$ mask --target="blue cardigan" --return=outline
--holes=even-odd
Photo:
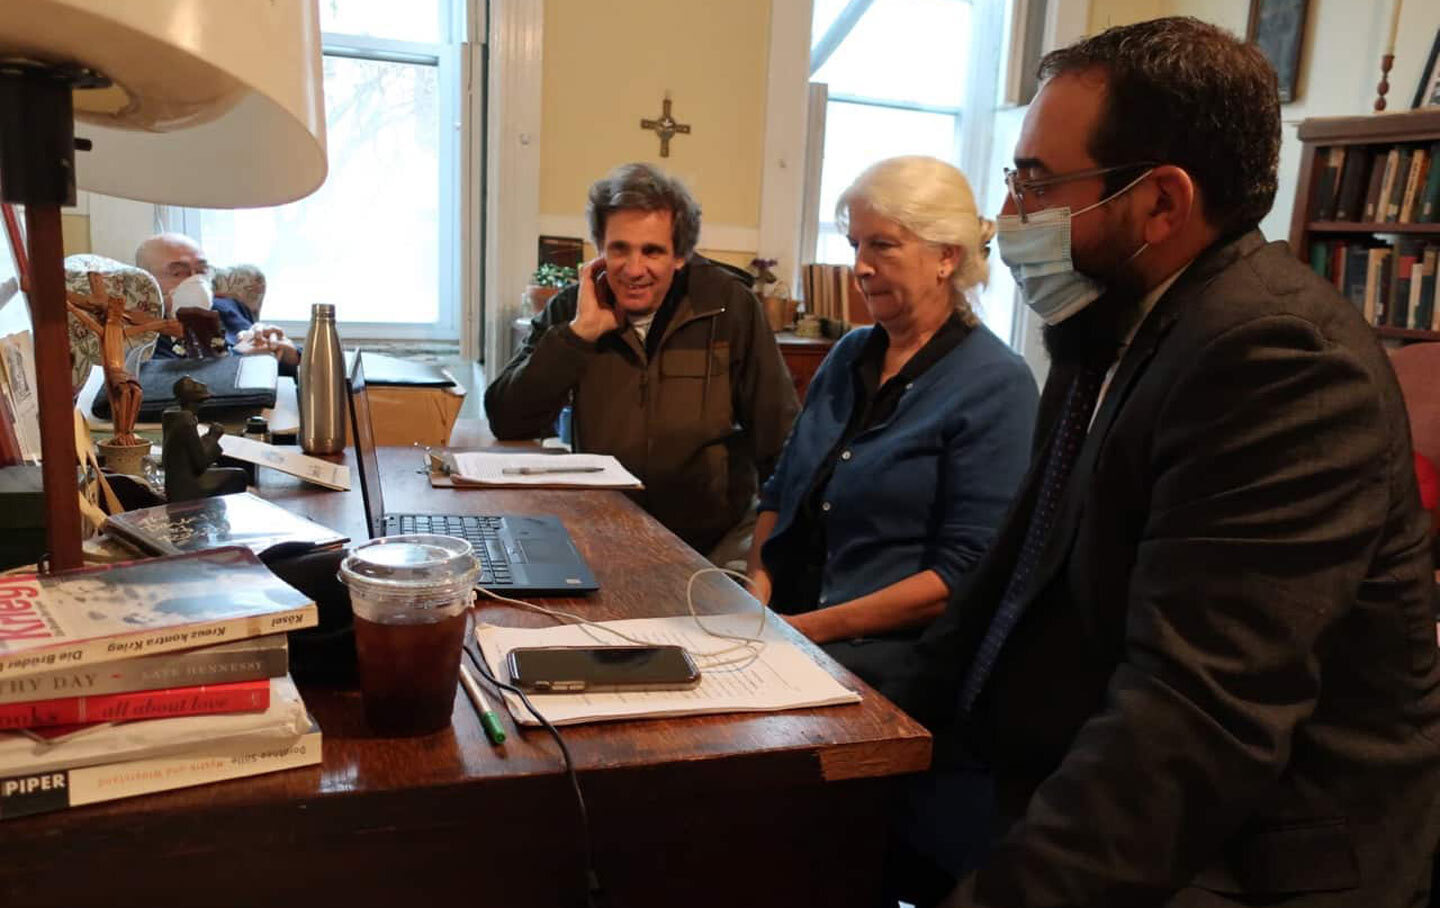
[[[982,325],[908,386],[890,419],[854,437],[848,458],[839,458],[824,499],[830,506],[823,515],[828,553],[821,580],[820,606],[840,604],[885,587],[925,569],[934,569],[952,592],[987,549],[1027,469],[1038,396],[1034,380],[1025,362]],[[778,512],[776,524],[761,550],[763,563],[772,568],[802,551],[803,542],[793,530],[796,513],[822,462],[844,432],[855,404],[853,365],[873,328],[854,329],[837,343],[818,370],[776,468],[760,494],[759,509]]]

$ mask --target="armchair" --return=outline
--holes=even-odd
[[[261,310],[267,287],[264,274],[257,266],[246,264],[238,264],[233,266],[214,269],[213,285],[215,296],[235,299],[248,309],[253,320],[259,321],[261,317]]]

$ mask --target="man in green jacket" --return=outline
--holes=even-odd
[[[612,454],[645,483],[635,501],[715,564],[743,563],[748,551],[758,484],[770,474],[798,409],[794,387],[757,299],[741,280],[717,264],[693,254],[700,230],[700,208],[681,182],[646,164],[627,164],[590,187],[586,218],[600,256],[583,267],[579,282],[561,291],[533,321],[529,335],[506,368],[487,388],[485,403],[491,429],[500,440],[548,435],[561,408],[572,402],[574,450]]]

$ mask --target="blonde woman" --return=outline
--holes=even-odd
[[[837,343],[817,373],[774,473],[761,492],[757,527],[748,567],[759,597],[841,661],[878,687],[890,666],[937,614],[988,546],[1026,469],[1037,400],[1035,381],[1022,359],[979,322],[970,303],[987,276],[986,246],[994,226],[979,217],[967,179],[951,165],[929,157],[899,157],[868,168],[841,196],[836,211],[854,249],[854,270],[875,324],[852,331]]]

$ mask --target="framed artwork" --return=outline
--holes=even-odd
[[[1295,101],[1306,18],[1309,0],[1251,0],[1246,40],[1256,44],[1277,72],[1280,103]]]
[[[539,264],[553,264],[557,266],[579,268],[582,263],[583,253],[583,242],[580,238],[549,236],[541,235],[539,239],[538,258]]]
[[[1427,62],[1423,70],[1412,107],[1416,108],[1440,106],[1440,29],[1438,29],[1431,47]]]

